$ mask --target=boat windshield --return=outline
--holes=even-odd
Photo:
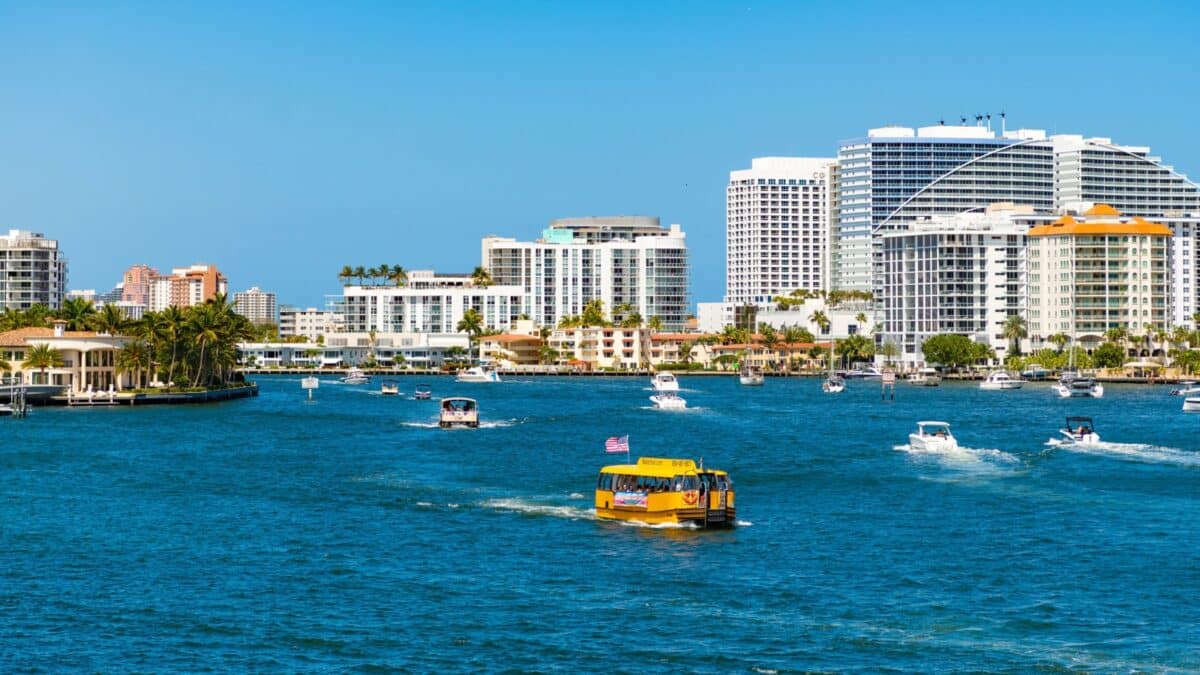
[[[445,411],[461,411],[466,412],[473,411],[476,406],[476,402],[468,399],[449,399],[442,402],[442,409]]]

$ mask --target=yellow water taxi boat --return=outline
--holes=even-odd
[[[601,468],[595,493],[595,511],[598,518],[641,522],[649,524],[679,523],[711,527],[729,527],[735,523],[735,496],[731,480],[725,471],[707,469],[692,460],[644,457],[635,464],[612,465]]]

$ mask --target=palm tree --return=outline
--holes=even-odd
[[[376,270],[379,277],[382,281],[390,280],[392,271],[390,265],[386,264],[381,264]]]
[[[603,300],[595,298],[586,303],[580,318],[583,326],[600,326],[609,325],[604,316]]]
[[[471,274],[472,281],[475,286],[484,287],[490,286],[493,282],[489,271],[484,266],[476,266]]]
[[[809,317],[809,321],[816,324],[819,328],[822,334],[828,334],[831,324],[832,323],[825,312],[821,310],[815,310]]]
[[[117,373],[130,372],[134,375],[134,389],[139,385],[142,368],[149,368],[151,352],[145,342],[138,340],[134,340],[122,347],[116,356],[115,365]]]
[[[647,327],[652,333],[661,331],[663,328],[663,322],[660,316],[656,315],[651,316],[647,322]]]
[[[468,308],[456,326],[457,332],[464,332],[468,334],[470,343],[474,344],[484,328],[484,322],[483,318],[475,308]]]
[[[122,308],[113,304],[104,304],[92,319],[92,325],[95,330],[100,333],[106,333],[110,335],[121,335],[130,323]]]
[[[354,276],[354,268],[346,264],[341,270],[338,276],[344,286],[349,285],[349,279]]]
[[[77,297],[64,300],[57,316],[66,322],[66,329],[73,331],[85,330],[91,318],[96,314],[96,310],[91,300],[85,298]]]
[[[57,368],[62,366],[64,362],[60,351],[45,343],[34,344],[27,353],[23,364],[25,368],[32,368],[41,370],[43,384],[48,383],[46,376],[46,370],[50,368]]]
[[[356,266],[353,272],[353,276],[357,277],[359,281],[359,285],[362,286],[365,278],[368,274],[367,270],[363,266],[359,265],[360,266]]]
[[[1062,353],[1063,349],[1068,342],[1070,342],[1070,337],[1062,332],[1050,335],[1047,339],[1050,343],[1054,344],[1058,352]]]
[[[220,341],[221,337],[220,332],[222,327],[218,317],[218,313],[213,305],[207,304],[194,307],[188,314],[185,325],[193,344],[199,347],[199,357],[193,379],[192,386],[199,386],[204,373],[206,352]]]
[[[1006,318],[1003,324],[1002,334],[1004,338],[1008,339],[1010,343],[1010,354],[1020,355],[1020,340],[1028,337],[1027,326],[1025,319],[1019,315],[1014,314]]]
[[[900,355],[900,348],[895,342],[887,341],[880,346],[880,354],[885,357],[885,365],[890,365],[893,360]]]
[[[408,279],[408,272],[400,265],[394,265],[391,270],[390,278],[395,284],[398,287],[405,285]]]
[[[679,351],[681,364],[690,364],[692,360],[692,351],[695,345],[695,343],[691,341],[685,341],[680,344]]]
[[[856,323],[860,327],[864,325],[868,322],[868,318],[866,314],[860,311],[855,317]]]
[[[173,383],[175,369],[178,358],[178,349],[185,326],[186,318],[182,310],[172,305],[167,307],[158,315],[159,329],[163,336],[164,341],[171,345],[171,354],[167,380],[168,384]]]

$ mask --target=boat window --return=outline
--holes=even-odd
[[[597,489],[605,491],[612,491],[614,474],[601,473],[598,480]]]
[[[700,483],[699,477],[694,475],[682,476],[682,489],[686,491],[691,491],[699,489]]]

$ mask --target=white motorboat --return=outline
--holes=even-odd
[[[748,386],[763,386],[765,377],[762,368],[745,362],[741,367],[739,373],[739,378],[740,384]]]
[[[1027,365],[1026,369],[1020,373],[1022,379],[1027,380],[1041,380],[1046,379],[1049,375],[1049,371],[1038,363],[1032,363]]]
[[[883,374],[879,369],[873,366],[866,366],[857,368],[853,370],[847,371],[844,374],[845,379],[861,379],[882,378]]]
[[[1184,400],[1182,408],[1183,411],[1188,412],[1200,412],[1200,397],[1189,397]]]
[[[1200,396],[1200,384],[1194,381],[1185,381],[1179,383],[1179,387],[1173,389],[1168,392],[1172,395],[1175,395],[1188,397],[1189,396],[1193,397]]]
[[[919,421],[917,431],[909,435],[909,447],[913,450],[932,452],[942,452],[958,449],[957,441],[951,433],[948,423],[939,421]]]
[[[362,370],[356,367],[352,367],[347,372],[340,380],[343,384],[357,385],[366,384],[370,381],[370,377]]]
[[[12,416],[14,414],[14,410],[12,406],[7,404],[0,404],[0,417]]]
[[[419,400],[431,400],[432,396],[432,388],[426,384],[418,384],[415,389],[414,395],[414,399]]]
[[[438,425],[442,428],[450,428],[461,427],[474,428],[479,427],[477,402],[473,399],[461,397],[453,397],[441,399],[441,408]]]
[[[1066,426],[1059,430],[1063,438],[1056,440],[1058,445],[1068,444],[1073,445],[1094,445],[1100,442],[1100,436],[1096,433],[1094,423],[1091,417],[1070,416],[1066,418]]]
[[[386,396],[399,396],[399,384],[393,381],[381,383],[380,394]]]
[[[680,397],[676,393],[669,391],[661,391],[649,397],[656,407],[660,409],[686,409],[686,400]]]
[[[652,379],[651,383],[655,391],[662,392],[674,392],[679,391],[679,384],[677,379],[673,373],[667,372],[657,372]]]
[[[465,370],[461,371],[456,374],[456,382],[475,383],[493,383],[501,381],[498,372],[494,369],[482,366],[475,366]]]
[[[922,368],[908,376],[905,380],[910,384],[920,386],[938,386],[941,381],[940,373],[935,369],[930,367]]]
[[[980,390],[999,390],[1020,389],[1023,385],[1023,381],[1015,378],[1005,371],[996,371],[989,374],[985,380],[980,385]]]
[[[1068,380],[1065,379],[1054,385],[1053,389],[1060,397],[1067,398],[1082,398],[1086,397],[1097,398],[1101,398],[1104,393],[1103,385],[1093,378],[1075,377]]]

